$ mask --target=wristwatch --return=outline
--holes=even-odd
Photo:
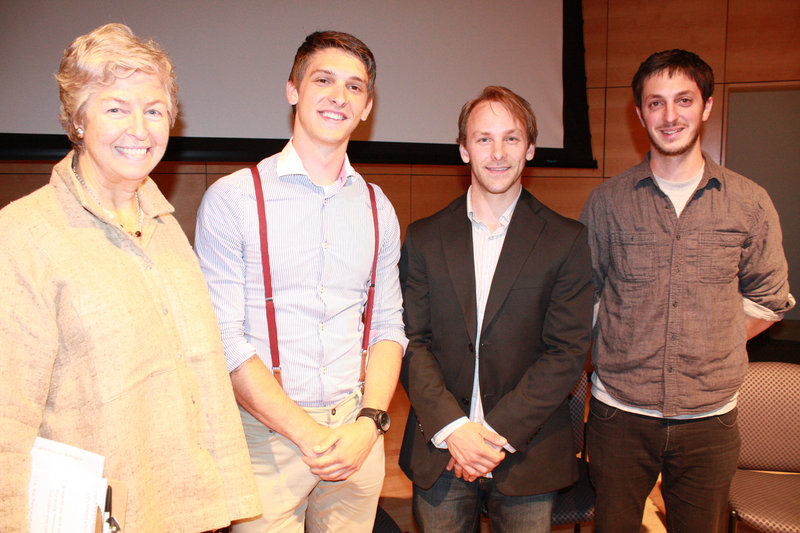
[[[385,411],[373,408],[362,408],[357,416],[357,419],[361,417],[367,417],[373,420],[380,434],[384,434],[390,429],[390,419],[389,414]]]

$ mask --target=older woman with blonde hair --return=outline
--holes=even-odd
[[[224,527],[233,520],[256,515],[260,509],[244,438],[225,363],[217,322],[198,263],[169,203],[148,176],[164,154],[177,111],[177,87],[172,61],[154,42],[141,42],[125,25],[110,23],[76,39],[65,51],[57,77],[62,104],[61,119],[74,149],[53,168],[49,184],[0,210],[0,429],[0,525],[4,531],[27,530],[31,448],[37,435],[105,456],[105,476],[127,487],[126,531],[204,531]]]

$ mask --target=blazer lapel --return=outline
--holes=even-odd
[[[474,269],[471,225],[466,213],[466,196],[462,196],[463,200],[452,204],[449,216],[442,218],[441,229],[442,248],[449,274],[471,341],[475,341],[477,331],[477,318]]]
[[[506,299],[511,288],[518,277],[522,267],[532,252],[545,224],[543,220],[536,214],[537,202],[530,193],[523,189],[508,229],[495,271],[483,318],[482,331],[490,324]]]

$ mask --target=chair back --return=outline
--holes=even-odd
[[[588,379],[586,371],[583,371],[577,383],[569,395],[568,399],[568,403],[575,446],[575,454],[582,452],[584,447],[584,432]]]
[[[792,472],[800,472],[800,364],[773,362],[752,362],[738,395],[738,422],[742,443],[738,467],[741,469]]]

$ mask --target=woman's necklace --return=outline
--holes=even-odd
[[[105,207],[93,190],[89,187],[77,171],[77,156],[73,158],[72,165],[72,169],[76,177],[83,187],[107,215],[111,219],[115,219],[117,218],[113,212],[105,208]],[[138,216],[138,229],[134,232],[127,231],[123,228],[128,234],[139,239],[143,233],[141,232],[143,221],[143,213],[140,206],[138,191],[134,194]]]

